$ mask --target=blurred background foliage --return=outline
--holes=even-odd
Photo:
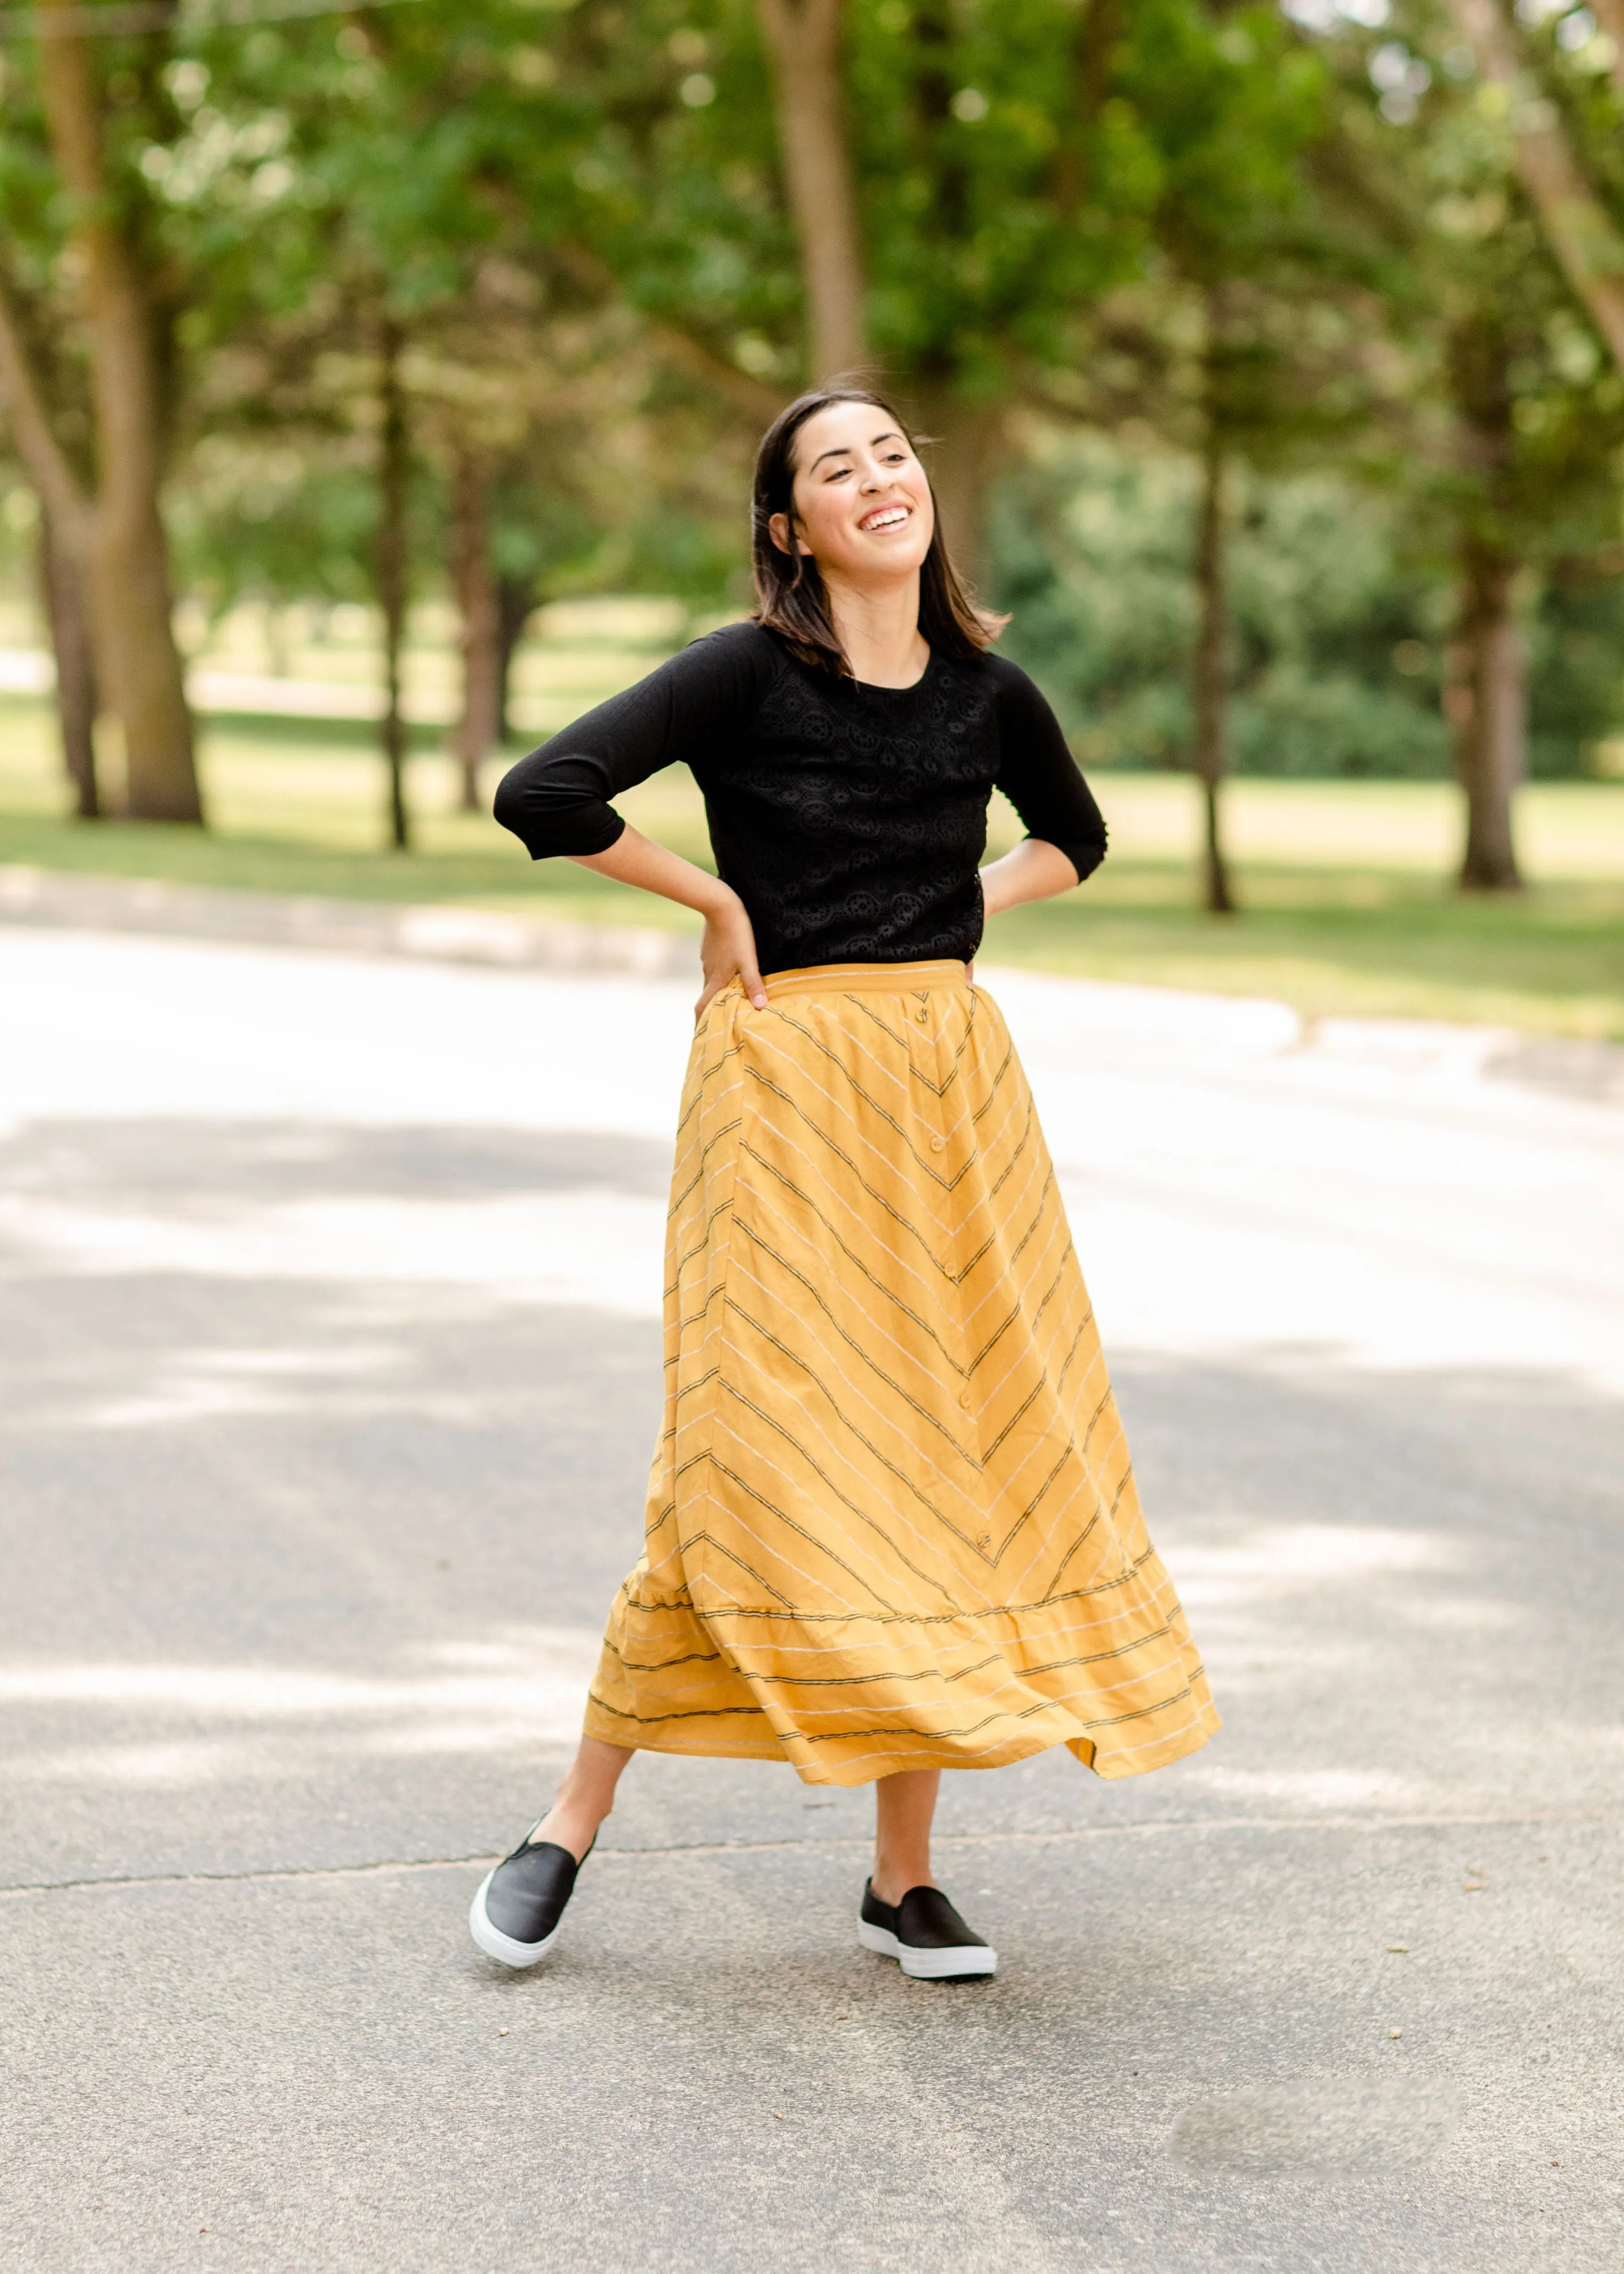
[[[1611,777],[1624,733],[1624,0],[48,0],[0,26],[0,483],[4,673],[19,723],[46,681],[29,651],[53,651],[67,792],[77,810],[186,825],[262,807],[227,788],[217,720],[259,720],[263,754],[376,732],[391,760],[397,844],[427,824],[406,751],[442,746],[471,817],[500,755],[748,602],[746,502],[756,435],[808,380],[858,366],[892,388],[923,435],[948,532],[1092,769],[1195,776],[1206,818],[1205,905],[1232,904],[1221,827],[1226,779],[1456,784],[1466,824],[1459,883],[1516,891],[1518,783]],[[38,742],[19,723],[16,795],[39,825]],[[572,606],[650,603],[625,637]]]
[[[1263,776],[1445,779],[1450,749],[1440,700],[1451,621],[1451,589],[1445,566],[1416,544],[1409,499],[1325,471],[1250,477],[1237,511],[1231,553],[1234,643],[1231,723],[1236,772]],[[993,498],[990,556],[998,603],[1014,613],[1003,646],[1046,686],[1085,765],[1177,767],[1192,733],[1186,667],[1196,611],[1187,559],[1196,476],[1187,461],[1153,450],[1129,450],[1106,437],[1045,434]],[[1537,779],[1577,778],[1590,771],[1598,743],[1620,730],[1624,656],[1624,580],[1563,581],[1558,575],[1529,597],[1529,772]]]

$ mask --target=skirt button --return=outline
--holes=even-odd
[[[963,1409],[968,1411],[972,1403],[971,1393],[966,1390],[960,1394],[959,1402]]]
[[[922,1025],[929,1023],[929,1013],[927,1009],[922,1006],[915,1013],[917,1021]]]
[[[930,1141],[930,1150],[939,1153],[945,1148],[946,1141],[944,1137],[937,1135],[932,1137]]]

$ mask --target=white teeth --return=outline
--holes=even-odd
[[[906,508],[892,508],[865,520],[862,525],[867,531],[874,531],[899,524],[908,517]]]

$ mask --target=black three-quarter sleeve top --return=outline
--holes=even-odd
[[[828,963],[966,959],[975,954],[984,922],[978,877],[993,787],[1007,794],[1031,835],[1056,845],[1084,879],[1105,857],[1105,825],[1046,700],[1020,668],[993,654],[961,661],[933,654],[921,680],[905,689],[872,687],[801,665],[775,634],[750,621],[730,626],[697,641],[635,686],[600,705],[518,763],[499,786],[494,815],[538,858],[605,852],[626,826],[609,800],[674,761],[686,761],[703,792],[718,872],[740,895],[751,919],[763,973]]]

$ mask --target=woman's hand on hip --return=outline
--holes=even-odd
[[[739,896],[730,892],[726,899],[708,907],[701,952],[703,987],[695,1012],[696,1024],[714,998],[737,977],[752,1005],[762,1010],[769,1006],[758,965],[757,953],[751,922]]]
[[[619,838],[601,854],[573,856],[581,865],[635,888],[650,892],[700,912],[706,921],[701,953],[704,986],[695,1013],[696,1024],[716,995],[737,977],[752,1004],[760,1010],[767,1007],[752,926],[740,895],[714,874],[705,871],[627,825]]]

